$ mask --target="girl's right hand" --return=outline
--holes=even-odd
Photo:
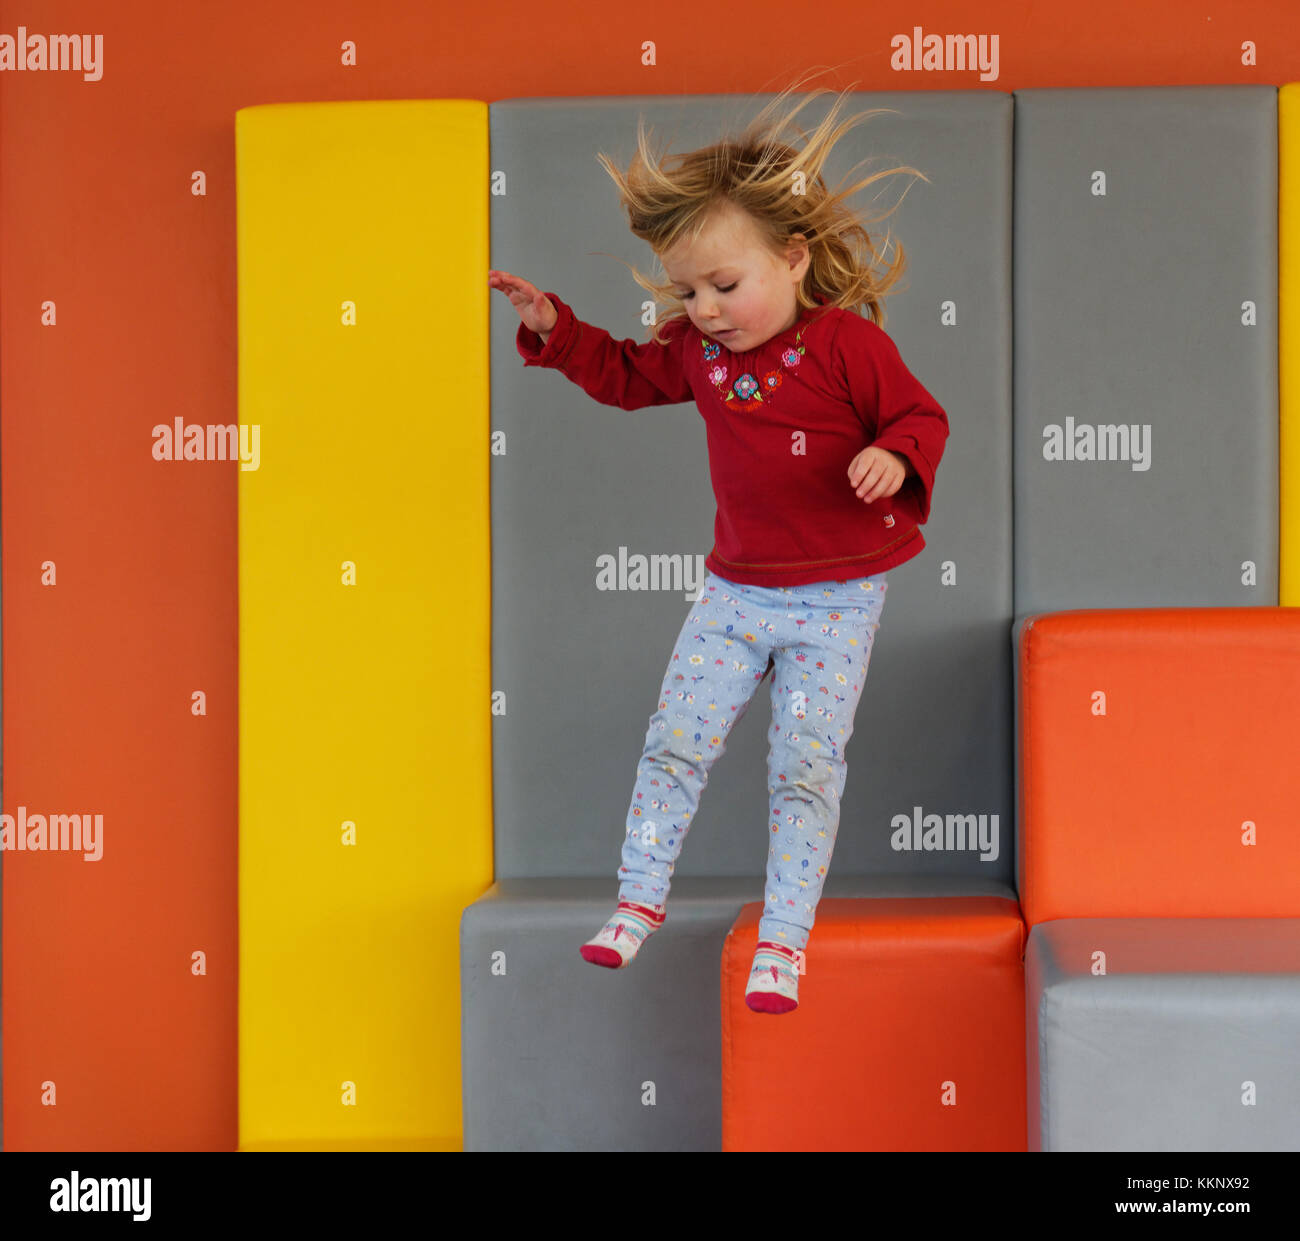
[[[490,269],[488,275],[489,287],[498,289],[505,293],[519,314],[522,321],[528,329],[540,335],[550,334],[558,322],[558,313],[548,297],[529,282],[503,271]]]

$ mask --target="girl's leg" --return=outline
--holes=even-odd
[[[757,938],[798,951],[806,948],[835,842],[847,772],[843,752],[853,732],[855,714],[865,682],[874,638],[881,619],[886,588],[885,573],[845,582],[827,582],[789,589],[789,608],[775,655],[768,762],[770,843],[764,913]]]
[[[710,573],[682,628],[667,667],[657,709],[650,719],[629,808],[619,878],[619,900],[654,906],[664,905],[677,857],[698,807],[711,767],[724,752],[728,735],[747,709],[771,665],[773,635],[786,603],[777,591],[736,584]]]

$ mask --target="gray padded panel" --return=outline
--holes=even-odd
[[[1010,245],[1011,96],[986,91],[855,95],[846,111],[885,106],[902,110],[873,117],[843,140],[826,180],[833,189],[868,155],[875,158],[853,176],[911,163],[932,183],[896,176],[856,196],[857,205],[878,210],[903,198],[889,224],[908,255],[907,289],[888,300],[886,328],[911,368],[948,411],[951,428],[921,555],[894,570],[852,739],[833,874],[949,874],[1012,882],[1010,680],[1005,636],[1011,615]],[[693,403],[628,411],[598,404],[559,373],[524,367],[514,344],[519,317],[501,294],[491,295],[492,430],[506,442],[492,457],[493,686],[508,705],[493,721],[496,877],[601,876],[613,896],[636,767],[672,647],[702,580],[714,517],[703,423]],[[505,177],[506,193],[492,196],[492,263],[566,298],[579,316],[621,338],[647,339],[640,319],[645,293],[611,254],[655,275],[654,255],[628,231],[612,181],[594,160],[599,149],[624,168],[635,148],[637,111],[675,154],[706,143],[750,118],[770,95],[513,100],[491,105],[492,169]],[[715,767],[674,875],[762,877],[767,851],[766,733],[771,712],[766,682]],[[928,813],[998,815],[1000,856],[987,863],[975,852],[894,853],[889,844],[891,818]],[[631,554],[680,557],[684,575],[656,590],[601,590],[596,583],[597,559]],[[796,119],[807,132],[827,111],[824,97]],[[955,327],[939,322],[948,302],[956,307]],[[949,564],[956,583],[940,580]]]
[[[1050,1151],[1300,1151],[1300,1077],[1296,1071],[1296,1049],[1300,1044],[1300,919],[1058,919],[1033,926],[1025,948],[1029,1150]],[[1096,951],[1105,952],[1107,974],[1093,976],[1091,962]],[[1254,1104],[1243,1102],[1247,1082],[1253,1083]]]
[[[0,1001],[0,1151],[4,1151],[4,1134],[3,1117],[4,1109],[3,1038],[2,1034],[3,1024],[3,1009]],[[0,849],[0,925],[3,924],[3,851]],[[0,737],[2,737],[3,713],[3,660],[0,658]],[[3,745],[0,743],[0,807],[5,804],[3,797]],[[3,994],[3,951],[0,949],[0,994]],[[0,592],[0,617],[2,617],[2,592]]]
[[[1033,613],[1017,616],[1012,622],[1010,628],[1012,673],[1012,757],[1014,800],[1012,816],[1014,844],[1012,881],[1019,900],[1021,883],[1022,836],[1021,777],[1021,685],[1019,667],[1020,650],[1024,634],[1039,614]]]
[[[666,921],[624,970],[590,965],[579,956],[579,946],[596,933],[613,908],[608,879],[502,880],[464,912],[460,926],[464,1151],[613,1150],[717,1151],[721,1149],[720,969],[724,940],[745,904],[762,901],[762,879],[676,877]],[[823,892],[826,897],[1015,897],[1008,884],[964,878],[858,878],[830,873]],[[654,1083],[654,1104],[643,1103],[646,1081]],[[815,926],[809,943],[810,961],[816,944]]]
[[[1273,86],[1185,87],[1023,90],[1015,92],[1015,613],[1097,607],[1277,605],[1278,593],[1277,198],[1277,91]],[[1137,469],[1144,446],[1133,442],[1128,459],[1045,461],[1045,428],[1074,426],[1149,425],[1147,468]],[[1241,325],[1245,301],[1256,303],[1256,327]],[[1105,197],[1093,194],[1094,172],[1105,173]],[[1255,565],[1256,585],[1242,584],[1244,563]]]

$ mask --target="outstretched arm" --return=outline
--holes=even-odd
[[[489,272],[489,284],[506,292],[522,317],[515,344],[526,365],[555,368],[599,402],[629,410],[654,405],[681,403],[692,399],[693,394],[685,376],[681,352],[687,321],[667,327],[664,344],[613,339],[607,331],[578,319],[571,308],[555,293],[543,293],[530,284],[503,272]]]

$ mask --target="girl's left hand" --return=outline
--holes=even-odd
[[[874,446],[868,446],[853,459],[848,470],[849,481],[857,490],[857,495],[867,503],[893,495],[901,488],[907,472],[908,464],[900,455]]]

